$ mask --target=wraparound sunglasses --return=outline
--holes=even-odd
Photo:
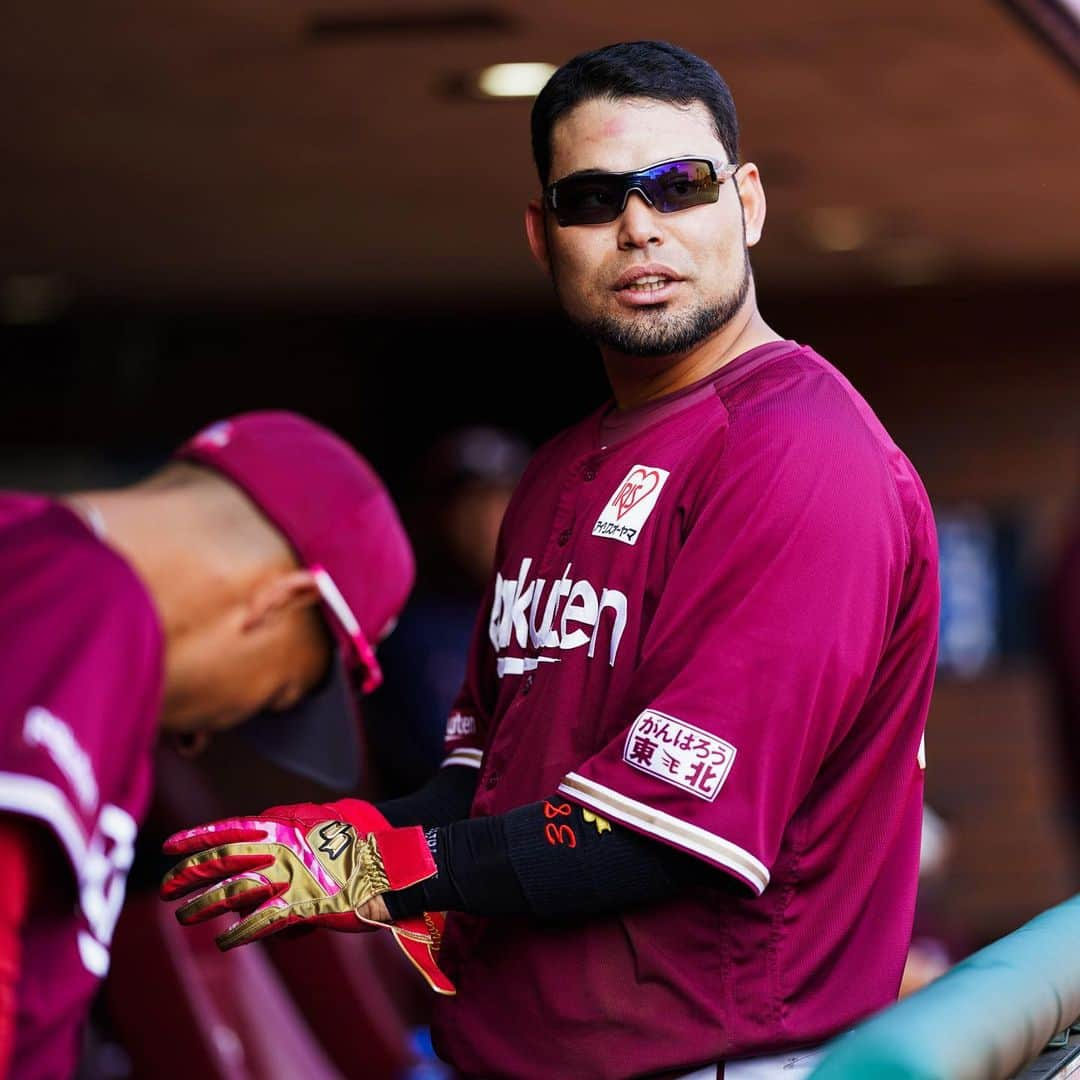
[[[546,203],[553,212],[559,225],[566,226],[608,223],[617,219],[624,210],[630,192],[636,190],[658,211],[667,214],[718,201],[720,185],[737,170],[738,164],[721,163],[707,158],[675,158],[662,161],[641,170],[623,173],[589,172],[574,174],[549,184],[544,193]]]

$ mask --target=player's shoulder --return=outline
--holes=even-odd
[[[753,368],[720,390],[720,397],[729,413],[729,422],[733,429],[746,428],[766,422],[772,435],[811,439],[823,424],[850,430],[852,435],[864,433],[888,437],[868,404],[844,375],[810,346],[793,346],[767,363]]]
[[[0,768],[42,776],[42,768],[27,757],[40,742],[35,735],[62,730],[46,718],[56,717],[101,777],[114,779],[132,754],[128,742],[142,746],[156,716],[163,676],[164,637],[151,596],[128,562],[100,539],[64,504],[41,496],[0,493],[0,651],[7,665],[0,691]]]
[[[0,605],[13,626],[23,626],[62,609],[66,618],[108,623],[113,630],[123,623],[138,631],[156,631],[156,615],[149,594],[129,563],[93,533],[71,509],[54,498],[18,492],[4,492],[0,494]]]
[[[44,823],[58,840],[79,879],[89,872],[94,833],[141,813],[149,779],[153,741],[163,675],[163,638],[153,603],[132,567],[93,533],[65,504],[42,496],[0,492],[0,652],[5,658],[5,677],[0,686],[0,808]]]
[[[773,475],[780,474],[785,489],[813,491],[823,514],[831,503],[849,504],[862,499],[867,514],[887,502],[910,526],[929,515],[929,501],[916,470],[864,398],[841,371],[807,345],[793,347],[726,386],[720,396],[727,412],[727,429],[724,445],[725,464],[730,468],[736,459],[752,474],[754,464]]]
[[[767,448],[772,456],[788,448],[798,451],[808,466],[854,461],[889,472],[910,470],[911,466],[866,400],[841,371],[810,347],[804,345],[791,348],[723,388],[720,397],[728,413],[728,444]]]

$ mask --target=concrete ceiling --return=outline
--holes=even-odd
[[[501,60],[564,60],[578,51],[617,39],[664,37],[708,57],[733,85],[743,130],[743,157],[759,162],[771,204],[765,239],[754,255],[758,276],[777,289],[843,289],[862,284],[1068,276],[1080,269],[1080,110],[1072,74],[1004,6],[987,0],[819,0],[815,4],[537,0],[499,0],[468,28],[454,28],[453,15],[477,10],[436,0],[230,0],[104,1],[36,0],[9,6],[0,45],[0,270],[9,298],[29,282],[78,300],[197,304],[280,301],[344,303],[357,308],[477,308],[546,298],[547,288],[527,256],[521,230],[521,208],[537,186],[528,152],[528,103],[485,103],[452,97],[441,88],[456,74]],[[392,22],[340,39],[306,33],[312,17],[381,15]],[[432,15],[443,27],[393,29],[392,19]]]

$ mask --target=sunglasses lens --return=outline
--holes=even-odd
[[[670,213],[696,206],[716,202],[719,194],[719,184],[708,161],[685,160],[666,163],[646,172],[647,180],[642,184],[654,206],[662,213]]]
[[[621,214],[628,191],[639,189],[659,212],[670,213],[718,201],[720,182],[708,160],[686,159],[667,162],[640,172],[623,174],[598,174],[567,177],[553,185],[553,197],[556,219],[561,226],[610,223]]]
[[[623,178],[615,175],[573,177],[559,181],[555,188],[556,206],[556,217],[560,225],[598,224],[614,221],[621,211],[625,186]]]

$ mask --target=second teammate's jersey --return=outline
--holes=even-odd
[[[923,783],[922,741],[936,658],[938,599],[935,533],[928,499],[913,468],[850,384],[814,351],[789,342],[754,349],[672,401],[624,418],[622,438],[608,437],[602,411],[554,439],[535,456],[505,517],[492,587],[475,634],[466,683],[448,723],[446,761],[481,767],[474,815],[493,814],[558,793],[596,815],[691,854],[721,870],[715,885],[695,888],[670,902],[550,927],[535,921],[451,916],[442,957],[459,988],[458,997],[437,1004],[436,1045],[467,1076],[619,1079],[820,1042],[895,997],[910,934],[917,875]],[[572,833],[554,828],[548,841],[572,844]]]
[[[40,496],[5,493],[0,494],[0,654],[4,662],[0,685],[0,810],[40,823],[64,853],[68,871],[44,882],[24,925],[12,1076],[24,1080],[58,1080],[74,1073],[83,1025],[98,983],[108,970],[110,938],[121,908],[138,823],[150,799],[152,752],[162,681],[162,633],[148,593],[126,562],[96,538],[70,509]]]

